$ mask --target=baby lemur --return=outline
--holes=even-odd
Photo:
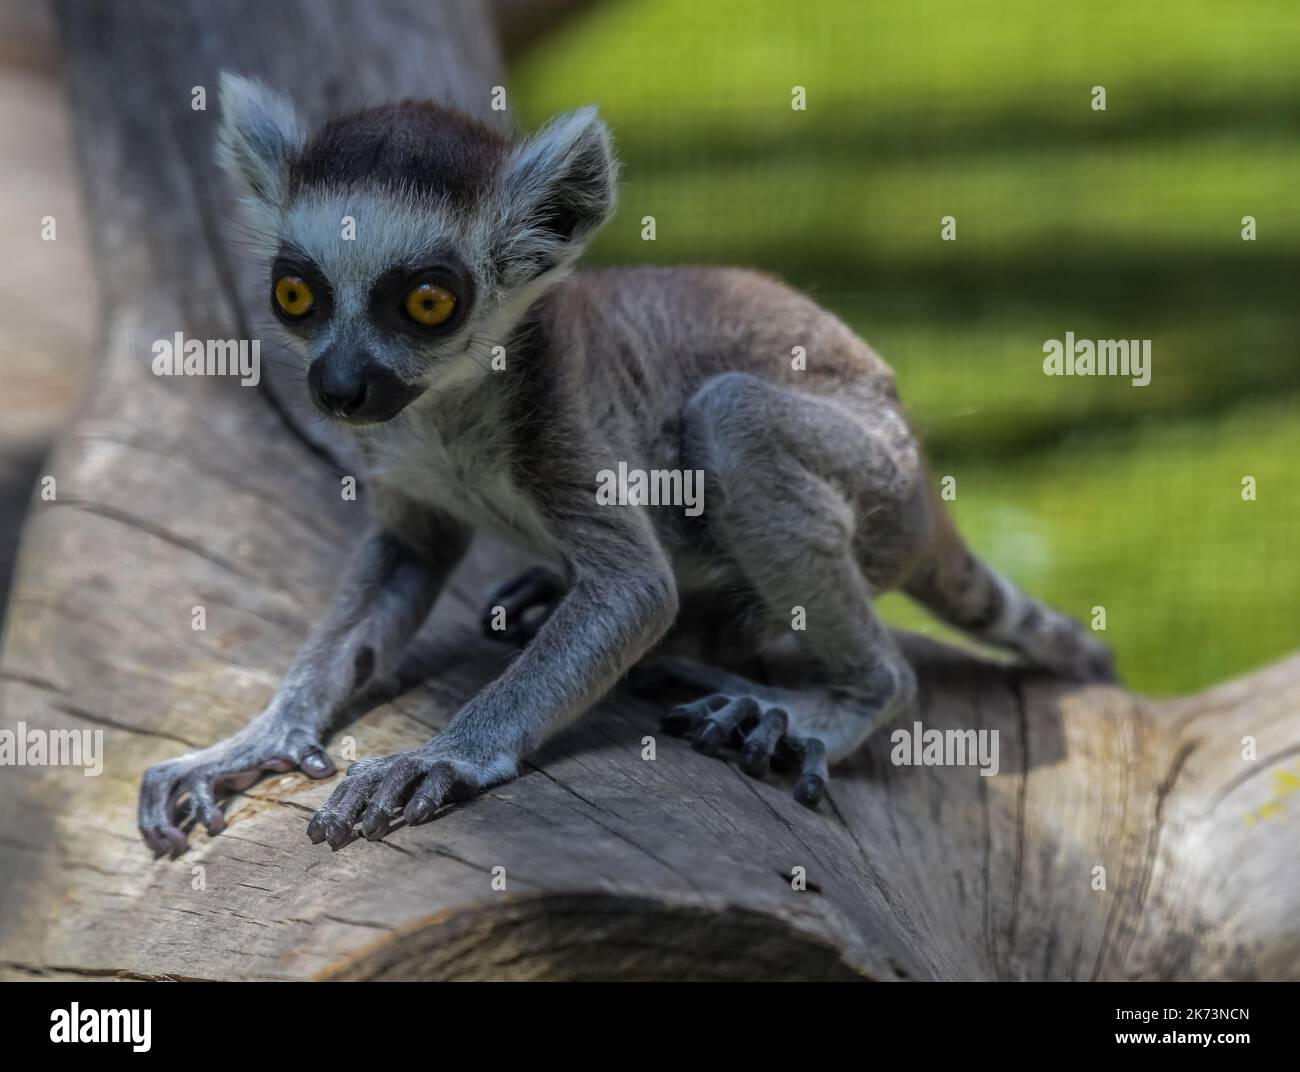
[[[617,169],[607,128],[591,107],[554,120],[535,136],[517,142],[438,104],[411,100],[342,116],[305,135],[288,99],[244,78],[222,78],[219,159],[246,188],[250,228],[263,238],[270,306],[301,356],[305,388],[322,412],[355,432],[374,521],[327,616],[313,631],[266,710],[242,732],[205,750],[152,767],[143,778],[139,828],[156,852],[184,851],[183,811],[215,833],[224,827],[217,794],[246,787],[264,771],[298,768],[314,779],[335,773],[322,741],[357,692],[389,675],[479,527],[564,565],[563,582],[534,571],[500,593],[508,618],[551,600],[551,611],[519,654],[423,748],[355,764],[307,827],[313,842],[382,837],[399,815],[419,823],[448,801],[514,777],[522,759],[596,702],[662,641],[693,624],[678,610],[699,602],[736,608],[725,664],[665,660],[666,671],[702,697],[675,709],[666,723],[711,754],[733,744],[747,773],[762,775],[772,760],[794,767],[796,798],[816,805],[828,770],[913,700],[916,677],[871,606],[874,594],[900,587],[949,623],[1061,675],[1108,677],[1109,653],[1073,621],[1025,596],[968,551],[936,497],[886,364],[832,314],[765,275],[723,268],[650,268],[573,272],[580,251],[615,210]],[[628,469],[703,472],[703,510],[598,502],[598,473]],[[797,647],[799,673],[781,677],[781,647]],[[763,675],[740,676],[745,655],[767,660]]]

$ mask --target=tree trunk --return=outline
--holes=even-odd
[[[927,728],[997,730],[1001,770],[893,765],[887,731],[837,774],[819,811],[800,808],[780,781],[759,782],[662,736],[653,762],[642,758],[643,736],[657,735],[655,706],[617,693],[527,765],[522,778],[452,808],[433,823],[334,851],[307,842],[305,824],[332,787],[292,773],[267,778],[231,804],[228,830],[211,840],[197,830],[183,859],[154,861],[134,830],[137,787],[147,765],[225,737],[260,711],[328,598],[365,508],[340,496],[337,464],[270,389],[150,373],[150,342],[180,331],[197,338],[249,337],[262,321],[256,279],[228,242],[229,193],[214,171],[215,71],[225,66],[289,90],[314,119],[339,106],[403,95],[433,96],[482,114],[502,73],[482,7],[405,1],[361,5],[290,0],[160,5],[63,2],[59,8],[103,305],[104,356],[98,390],[49,463],[57,498],[32,504],[0,658],[0,727],[103,730],[104,773],[92,778],[76,767],[9,766],[0,773],[0,976],[221,978],[1300,978],[1300,778],[1300,658],[1184,701],[1153,703],[1112,688],[1076,689],[911,637],[904,640],[922,679],[918,718]],[[424,743],[509,657],[474,625],[486,587],[520,564],[499,548],[481,544],[455,578],[419,642],[421,682],[345,730],[333,753],[382,754]],[[191,110],[192,86],[208,88],[210,110]],[[1243,737],[1254,737],[1258,760],[1243,760]],[[190,627],[201,605],[207,629]]]

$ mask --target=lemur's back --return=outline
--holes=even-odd
[[[808,297],[765,274],[731,267],[619,267],[577,272],[548,295],[546,317],[554,352],[573,356],[574,384],[582,390],[598,420],[615,403],[645,435],[638,444],[654,452],[657,440],[673,436],[683,407],[710,378],[729,372],[746,373],[772,383],[835,398],[864,413],[882,407],[898,412],[892,372],[864,341]]]
[[[710,376],[727,371],[742,371],[818,393],[839,391],[847,380],[874,381],[878,389],[892,394],[892,374],[886,364],[844,324],[807,297],[764,273],[729,267],[686,266],[610,268],[577,272],[558,287],[553,297],[557,315],[595,344],[614,344],[619,361],[657,365],[659,373],[674,371],[673,384],[689,394]],[[795,347],[802,348],[804,359],[799,361]]]

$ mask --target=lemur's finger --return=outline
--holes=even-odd
[[[348,783],[344,781],[336,789],[309,822],[306,833],[313,844],[320,844],[328,835],[333,814],[333,806],[335,801],[347,787]]]
[[[146,843],[156,854],[178,856],[185,851],[187,844],[186,836],[173,822],[173,809],[176,785],[175,767],[169,763],[149,768],[143,777],[138,815],[138,828]]]
[[[309,838],[313,844],[319,844],[325,840],[326,832],[327,817],[319,810],[308,823],[307,832]]]
[[[377,840],[387,832],[392,817],[405,803],[418,783],[421,773],[415,760],[409,756],[399,756],[390,767],[388,772],[370,797],[369,804],[362,817],[362,833],[369,840]]]
[[[178,856],[184,852],[187,846],[187,841],[183,832],[169,822],[158,822],[146,826],[142,824],[139,829],[146,843],[157,856]]]
[[[338,786],[308,825],[307,834],[315,845],[325,840],[334,848],[338,848],[351,836],[353,826],[361,809],[368,798],[370,789],[378,779],[376,774],[363,773],[351,775]]]
[[[824,792],[828,774],[826,752],[824,744],[820,739],[810,737],[801,739],[793,746],[800,757],[800,774],[794,789],[794,797],[800,803],[811,808],[818,804]]]
[[[186,780],[185,787],[189,792],[192,809],[194,813],[210,835],[216,835],[224,829],[226,824],[222,810],[216,803],[212,785],[206,775],[198,774]]]
[[[404,815],[408,822],[415,824],[425,821],[440,807],[457,778],[454,768],[449,763],[441,762],[435,764],[419,785],[405,809]]]
[[[151,825],[147,830],[151,837],[147,838],[160,854],[178,857],[186,851],[188,844],[186,835],[171,819],[167,818]]]
[[[379,779],[380,775],[365,775],[359,778],[350,779],[352,784],[344,789],[340,802],[335,806],[333,815],[327,830],[327,839],[333,848],[338,848],[352,836],[353,828],[357,823]]]
[[[337,772],[333,761],[317,741],[303,734],[300,739],[290,738],[290,755],[299,769],[310,778],[319,779],[327,777]]]
[[[661,728],[669,734],[681,736],[691,732],[699,726],[701,722],[714,712],[719,710],[731,702],[731,698],[720,693],[674,707],[661,719]]]
[[[788,731],[789,721],[787,712],[781,708],[770,708],[762,713],[757,724],[747,735],[742,747],[740,765],[744,772],[755,777],[762,777],[767,773],[774,750]]]
[[[169,824],[163,824],[154,828],[154,834],[164,843],[164,852],[174,858],[178,857],[186,851],[188,844],[186,836],[179,828]]]
[[[729,741],[736,730],[751,725],[759,718],[761,709],[756,699],[750,696],[743,696],[730,700],[703,719],[696,729],[692,742],[693,748],[707,755],[715,755]]]
[[[167,841],[158,828],[140,826],[139,831],[146,844],[157,857],[167,854],[169,850]]]
[[[151,841],[155,826],[165,817],[163,809],[170,791],[170,780],[156,767],[150,767],[145,773],[142,782],[138,808],[138,826],[143,837],[154,847]]]

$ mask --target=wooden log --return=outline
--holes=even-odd
[[[0,269],[0,616],[4,608],[23,512],[43,473],[41,463],[55,434],[70,418],[89,378],[95,330],[94,317],[80,312],[95,307],[93,277],[73,169],[65,97],[59,76],[53,17],[42,0],[12,0],[0,7],[0,129],[5,130],[6,167],[0,169],[0,234],[6,235],[6,251]],[[69,317],[69,283],[76,287],[75,314]],[[56,241],[47,241],[46,217],[52,217]]]
[[[477,5],[241,3],[161,7],[64,1],[60,8],[83,173],[105,306],[103,372],[88,409],[56,450],[57,500],[33,505],[0,654],[0,728],[102,730],[103,772],[95,778],[72,766],[0,767],[0,976],[24,978],[526,978],[1215,979],[1300,977],[1300,795],[1300,657],[1184,701],[1152,702],[1113,688],[1076,688],[913,637],[904,640],[922,681],[917,718],[927,729],[998,731],[1001,771],[893,764],[886,733],[838,772],[819,811],[800,808],[780,781],[758,782],[657,732],[657,706],[618,692],[530,762],[521,778],[450,809],[433,823],[334,851],[307,842],[305,824],[332,787],[291,773],[267,778],[231,803],[228,830],[211,840],[197,830],[185,858],[155,862],[134,831],[138,781],[147,765],[230,734],[265,705],[312,621],[322,613],[365,506],[340,497],[338,468],[274,394],[221,381],[153,377],[148,342],[180,330],[199,338],[249,335],[259,307],[221,227],[229,202],[210,160],[215,112],[190,112],[191,86],[212,86],[219,66],[264,76],[322,112],[359,96],[435,95],[480,112],[501,71]],[[336,758],[382,754],[423,743],[510,655],[474,623],[485,590],[518,563],[500,547],[478,545],[428,624],[401,688],[330,744]],[[206,609],[206,630],[191,629],[193,607]],[[642,759],[644,737],[657,737],[656,759]]]

